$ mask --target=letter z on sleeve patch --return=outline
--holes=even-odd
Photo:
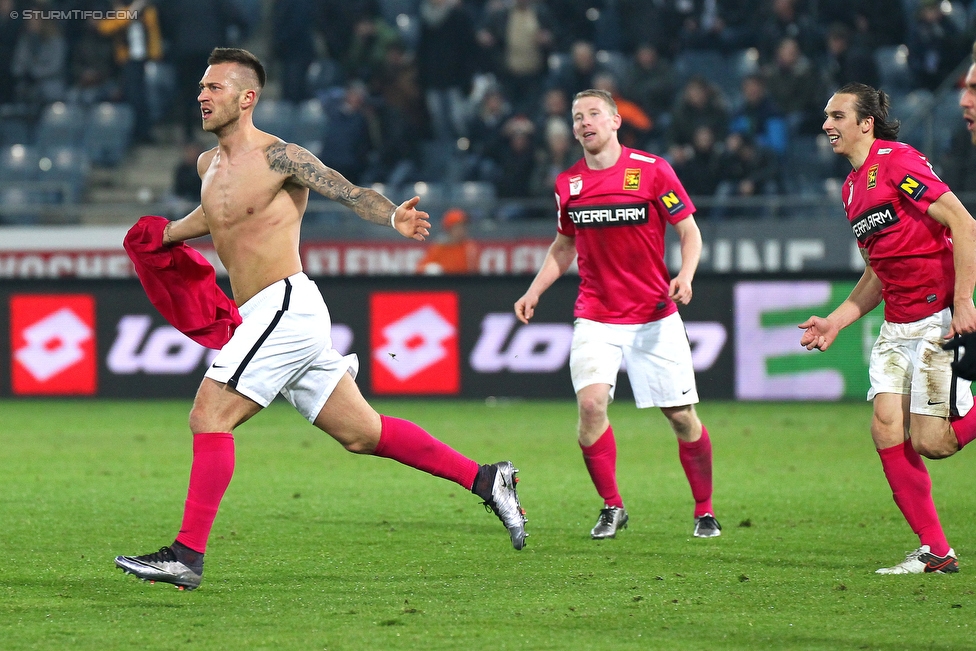
[[[902,181],[898,185],[899,189],[914,200],[916,201],[920,200],[928,188],[919,181],[910,175],[906,175]]]
[[[675,191],[672,190],[660,196],[659,199],[662,203],[669,214],[673,216],[685,208],[683,201],[677,196]]]

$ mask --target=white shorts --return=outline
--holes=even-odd
[[[883,322],[878,339],[872,349],[869,371],[871,387],[867,395],[869,401],[880,393],[911,395],[910,412],[940,417],[963,416],[974,406],[969,382],[957,377],[952,371],[950,365],[957,351],[945,351],[940,348],[951,322],[951,311],[947,308],[922,320],[904,324]]]
[[[343,356],[333,349],[331,337],[331,319],[326,305],[316,285],[302,272],[268,286],[238,308],[243,319],[231,339],[218,353],[205,376],[229,386],[266,408],[279,392],[310,422],[314,421],[344,373],[348,372],[355,378],[359,369],[358,357],[354,354]]]
[[[698,397],[689,341],[679,314],[676,312],[663,319],[645,324],[606,324],[580,318],[575,323],[570,360],[571,373],[574,389],[577,393],[586,386],[601,383],[610,385],[610,398],[613,399],[616,382],[622,359],[626,361],[626,368],[638,408],[683,406],[698,403]]]

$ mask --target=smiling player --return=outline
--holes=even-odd
[[[841,192],[845,209],[866,264],[864,273],[848,298],[825,318],[813,316],[802,324],[801,346],[826,351],[841,331],[885,301],[884,322],[871,354],[869,400],[873,401],[871,432],[896,504],[922,544],[901,563],[877,570],[881,574],[902,574],[958,572],[958,562],[944,535],[932,497],[930,478],[920,455],[933,459],[949,457],[976,437],[976,416],[969,382],[956,377],[951,368],[954,353],[941,349],[947,336],[976,332],[976,309],[972,299],[976,277],[976,221],[935,173],[924,156],[912,147],[896,141],[900,123],[888,118],[889,97],[883,92],[863,84],[847,84],[827,101],[823,126],[835,153],[848,158],[853,168]]]

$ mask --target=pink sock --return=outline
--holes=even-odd
[[[414,423],[402,419],[381,415],[382,428],[380,439],[373,455],[393,459],[403,464],[423,471],[435,476],[451,480],[471,491],[480,465],[476,462],[462,455],[444,443],[436,439]]]
[[[963,417],[951,420],[950,423],[956,437],[960,450],[973,440],[976,439],[976,408],[973,408]]]
[[[616,461],[617,451],[612,426],[608,426],[605,432],[590,447],[580,445],[587,470],[598,493],[604,500],[606,506],[622,508],[623,502],[618,490],[616,478]]]
[[[695,503],[695,518],[708,514],[714,515],[712,503],[712,448],[707,429],[703,426],[701,436],[696,442],[688,442],[678,439],[679,449],[679,458],[690,486]]]
[[[200,433],[193,436],[193,459],[191,468],[189,485],[181,529],[176,540],[187,547],[202,554],[206,551],[207,541],[222,498],[233,476],[235,461],[234,439],[232,433]]]
[[[917,534],[922,545],[928,545],[933,553],[939,556],[943,556],[948,553],[949,546],[941,526],[931,493],[931,480],[923,461],[909,440],[902,444],[878,450],[886,477],[891,488],[894,500],[912,529]]]

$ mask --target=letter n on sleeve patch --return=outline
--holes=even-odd
[[[659,199],[662,203],[669,214],[673,216],[685,208],[683,201],[677,196],[675,191],[672,190],[660,196]]]
[[[910,175],[906,175],[903,180],[899,183],[899,189],[914,200],[916,201],[920,200],[928,188],[919,181]]]

